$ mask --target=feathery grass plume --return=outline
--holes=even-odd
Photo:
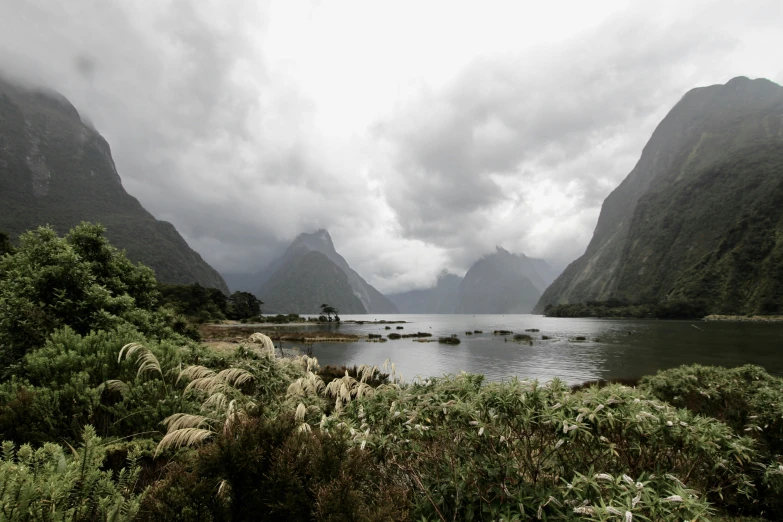
[[[214,431],[207,429],[190,427],[175,430],[170,432],[165,435],[158,445],[155,452],[155,458],[162,451],[173,448],[176,449],[185,446],[191,446],[202,443],[210,438],[214,435]]]
[[[275,348],[273,342],[271,338],[262,333],[256,332],[251,335],[248,339],[249,342],[255,344],[261,344],[261,352],[266,352],[274,356]]]
[[[147,348],[139,343],[129,343],[122,347],[119,353],[118,359],[118,363],[122,361],[124,355],[127,361],[136,354],[136,363],[138,366],[137,377],[147,372],[157,372],[163,379],[163,374],[160,363],[152,352]]]
[[[203,366],[197,365],[188,366],[180,371],[176,383],[178,383],[183,378],[187,379],[192,380],[198,379],[215,375],[214,370]]]
[[[209,426],[212,420],[204,416],[181,413],[175,413],[162,421],[161,424],[167,427],[167,431],[171,432],[182,429],[189,428],[201,428],[205,426]]]
[[[230,368],[220,371],[217,375],[217,377],[222,379],[232,386],[237,387],[252,381],[255,377],[249,371],[239,368]]]
[[[107,380],[98,387],[98,393],[101,394],[105,390],[111,392],[116,392],[122,394],[123,396],[126,395],[129,389],[128,385],[122,381],[114,379],[110,380]]]

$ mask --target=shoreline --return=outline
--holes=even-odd
[[[767,316],[762,316],[756,315],[752,316],[730,315],[724,315],[712,314],[703,318],[702,321],[711,322],[740,322],[763,323],[783,323],[783,315]]]

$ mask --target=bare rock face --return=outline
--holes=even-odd
[[[196,283],[228,292],[228,288],[220,275],[191,248],[170,223],[157,220],[125,191],[111,155],[110,146],[100,134],[82,121],[76,109],[62,96],[55,92],[15,84],[0,77],[0,209],[0,229],[13,237],[41,225],[50,224],[61,234],[83,221],[99,222],[107,228],[106,235],[115,246],[125,249],[129,258],[152,268],[160,281],[171,283]]]

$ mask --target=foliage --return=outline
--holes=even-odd
[[[131,324],[145,334],[164,337],[174,333],[166,327],[165,316],[156,312],[158,296],[157,285],[152,271],[144,266],[131,263],[124,254],[110,245],[103,235],[104,230],[101,226],[84,223],[73,229],[62,239],[51,228],[42,227],[21,236],[18,250],[14,254],[0,257],[0,361],[4,366],[17,361],[30,349],[42,345],[47,335],[66,324],[82,335],[94,329],[112,329],[124,324]]]
[[[438,339],[438,343],[442,344],[455,345],[459,345],[461,342],[459,338],[455,336],[452,336],[448,337],[439,337]]]
[[[186,407],[189,403],[180,396],[170,394],[162,375],[145,373],[139,374],[131,367],[121,364],[116,357],[123,345],[144,338],[130,325],[123,325],[112,331],[96,331],[83,336],[68,328],[54,332],[42,348],[28,352],[15,368],[14,377],[0,385],[0,437],[20,443],[27,442],[39,443],[65,440],[75,442],[86,424],[93,425],[102,437],[120,437],[138,433],[156,433],[162,418]],[[184,349],[170,341],[148,343],[152,355],[166,368],[175,367],[188,360],[197,358],[200,351],[194,347]],[[118,381],[124,381],[124,387],[111,386]]]
[[[54,444],[47,444],[35,450],[30,445],[23,445],[17,451],[11,442],[3,442],[3,454],[0,463],[0,519],[10,521],[98,521],[117,522],[133,520],[140,507],[140,496],[134,490],[139,471],[135,465],[133,455],[129,460],[129,468],[121,470],[115,477],[111,471],[101,471],[105,453],[93,429],[87,426],[83,432],[83,441],[79,450],[73,450],[73,455],[68,455],[61,447]]]
[[[297,423],[291,415],[283,415],[273,419],[255,418],[241,424],[230,434],[221,434],[196,454],[174,466],[162,481],[156,484],[144,501],[142,520],[216,521],[221,520],[258,520],[261,514],[269,520],[314,521],[363,520],[394,521],[406,519],[407,503],[406,487],[393,481],[393,475],[386,467],[375,462],[369,454],[351,446],[348,440],[338,433],[327,434],[319,432],[302,433],[295,429]]]
[[[473,520],[539,516],[569,518],[578,513],[599,521],[601,509],[611,506],[641,518],[662,519],[675,512],[678,516],[693,517],[706,512],[706,501],[729,507],[755,492],[747,472],[756,456],[751,440],[738,436],[720,422],[671,407],[639,391],[615,385],[572,393],[562,382],[543,383],[520,381],[482,385],[481,376],[464,375],[427,381],[408,387],[382,387],[348,404],[321,425],[325,431],[342,425],[352,432],[355,444],[368,449],[409,478],[416,493],[412,512],[415,517]],[[608,474],[617,485],[607,489],[598,487]],[[631,477],[635,489],[623,487],[624,475]]]
[[[758,514],[766,514],[783,511],[783,468],[778,467],[783,464],[783,378],[770,375],[759,366],[747,365],[731,369],[698,365],[690,365],[663,371],[641,379],[640,386],[660,399],[679,407],[686,408],[697,414],[717,419],[725,423],[737,433],[753,438],[756,442],[762,461],[768,462],[767,466],[757,469],[761,484],[756,506],[754,511]]]
[[[259,316],[261,313],[261,305],[264,303],[258,299],[252,293],[240,291],[235,291],[228,299],[226,314],[231,319],[242,319]]]
[[[176,314],[180,314],[199,322],[216,321],[226,319],[228,300],[226,295],[217,288],[206,288],[197,283],[194,284],[160,284],[161,304],[169,308]]]
[[[547,305],[544,310],[544,314],[549,317],[584,317],[615,318],[647,318],[670,319],[700,319],[708,314],[708,305],[704,300],[696,299],[689,300],[680,298],[676,298],[656,303],[632,303],[619,299],[610,299],[606,301],[588,301],[584,303],[576,303],[553,305]]]
[[[334,316],[334,320],[339,323],[340,321],[339,315],[339,311],[335,308],[325,303],[320,305],[321,314],[327,317],[327,322],[332,322],[333,318],[331,317]]]
[[[360,367],[355,365],[351,367],[343,366],[338,367],[329,365],[326,366],[321,367],[316,374],[325,382],[331,382],[335,379],[339,379],[347,374],[355,379],[361,379],[361,372]],[[389,373],[376,372],[367,382],[370,386],[375,387],[379,386],[383,384],[388,384],[389,380]]]

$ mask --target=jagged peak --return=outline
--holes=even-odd
[[[332,239],[329,233],[326,229],[322,228],[311,233],[305,232],[301,233],[294,239],[293,244],[300,243],[309,243],[314,241],[318,241],[330,246],[332,248],[334,248]]]

